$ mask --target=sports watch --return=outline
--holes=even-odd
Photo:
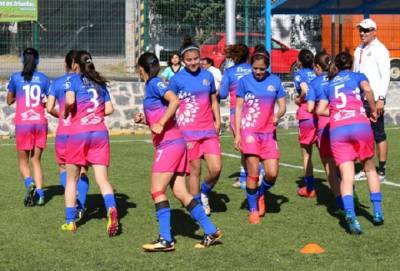
[[[385,96],[378,96],[378,100],[385,101]]]

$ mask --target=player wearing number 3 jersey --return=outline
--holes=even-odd
[[[66,92],[64,118],[70,117],[71,123],[67,132],[68,136],[65,157],[67,176],[67,182],[65,190],[66,218],[66,222],[62,227],[63,230],[72,231],[76,230],[75,220],[76,216],[76,191],[81,167],[92,165],[96,181],[99,186],[103,196],[108,216],[107,232],[109,236],[113,236],[117,234],[118,228],[118,220],[115,199],[113,189],[108,179],[108,169],[110,158],[109,137],[107,128],[104,122],[104,117],[112,113],[113,108],[106,85],[108,81],[104,78],[96,71],[90,54],[85,51],[80,51],[76,54],[73,67],[79,73],[71,77],[69,84],[70,88]]]
[[[46,75],[35,70],[39,62],[39,54],[34,48],[28,48],[24,50],[22,57],[23,67],[22,72],[14,73],[10,78],[8,86],[7,103],[10,105],[16,102],[16,110],[14,119],[16,136],[16,147],[18,154],[19,167],[21,175],[24,179],[24,183],[27,190],[24,200],[25,206],[31,206],[35,204],[42,205],[45,203],[44,198],[44,193],[42,189],[43,183],[43,175],[40,161],[42,152],[46,146],[47,130],[47,120],[44,113],[45,101],[49,85],[49,80]],[[30,156],[34,174],[34,178],[31,177],[29,162]]]
[[[371,107],[371,121],[376,121],[376,111],[373,94],[372,90],[369,85],[368,80],[364,74],[351,72],[353,61],[352,56],[347,53],[340,53],[336,57],[328,73],[329,82],[326,86],[321,98],[317,111],[318,114],[325,114],[329,100],[330,131],[331,147],[334,158],[339,169],[342,180],[341,185],[341,192],[346,218],[350,231],[355,234],[361,234],[361,227],[355,215],[353,195],[353,190],[355,170],[354,162],[358,159],[362,162],[368,179],[368,184],[370,192],[370,199],[374,206],[373,224],[378,225],[382,224],[384,220],[381,205],[382,196],[380,190],[380,183],[373,160],[374,152],[374,142],[373,133],[363,105],[363,101],[364,97]]]

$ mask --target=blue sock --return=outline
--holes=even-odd
[[[246,188],[246,196],[248,201],[249,207],[249,211],[251,212],[258,211],[258,204],[257,206],[258,196],[257,189],[252,189]]]
[[[344,210],[346,213],[347,214],[352,214],[350,215],[355,216],[354,201],[353,196],[351,195],[345,195],[347,196],[343,196],[342,198],[344,209]]]
[[[211,191],[213,189],[214,185],[206,183],[203,179],[203,182],[201,184],[201,188],[200,186],[201,193],[208,195]]]
[[[344,209],[342,198],[341,196],[336,196],[335,199],[336,203],[341,210],[345,210]]]
[[[314,190],[314,183],[315,181],[313,176],[306,176],[305,175],[304,180],[306,184],[307,193],[308,192],[312,192],[310,191]]]
[[[31,185],[30,184],[34,183],[34,181],[32,177],[28,177],[24,179],[24,183],[26,189],[27,188]]]
[[[87,176],[83,175],[83,177],[82,175],[78,181],[77,185],[77,189],[78,193],[77,200],[78,204],[81,209],[83,209],[85,206],[86,199],[89,188],[89,180]]]
[[[200,193],[193,196],[194,200],[196,200],[200,205],[201,203],[201,194]]]
[[[62,185],[65,190],[66,185],[66,181],[67,175],[66,171],[64,171],[60,173],[59,176],[60,185]]]
[[[36,191],[35,189],[36,193],[40,199],[41,198],[44,197],[44,191],[41,189],[36,189]]]
[[[246,182],[247,178],[247,172],[243,166],[241,166],[239,175],[239,179],[240,183],[242,183]]]
[[[270,182],[264,178],[263,179],[260,186],[259,185],[258,191],[259,195],[264,195],[265,191],[267,191],[274,186],[275,183],[274,182]]]
[[[160,236],[162,236],[166,241],[171,242],[172,240],[171,231],[171,227],[170,223],[171,219],[171,209],[169,208],[163,208],[156,211],[156,215],[159,223],[159,230]]]
[[[217,230],[217,228],[212,223],[208,216],[205,213],[203,208],[200,204],[196,204],[190,211],[190,212],[192,216],[200,225],[204,231],[205,234],[214,234]]]
[[[116,204],[114,194],[106,194],[103,196],[104,200],[106,209],[108,212],[109,208],[117,207],[116,206]]]
[[[66,218],[66,222],[67,224],[71,222],[74,222],[76,218],[76,207],[66,207],[65,212]]]
[[[259,175],[264,176],[265,176],[265,172],[264,167],[260,162],[259,167]]]
[[[382,213],[381,203],[382,201],[382,193],[380,192],[376,192],[378,193],[370,193],[370,199],[373,204],[374,208],[374,212],[377,213]]]

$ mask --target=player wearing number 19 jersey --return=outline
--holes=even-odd
[[[20,172],[24,179],[24,183],[27,190],[24,201],[25,206],[31,206],[35,204],[44,205],[43,177],[40,159],[44,148],[46,147],[47,133],[47,119],[45,115],[45,100],[49,86],[49,80],[47,76],[37,71],[36,68],[39,62],[39,54],[34,48],[28,48],[24,50],[22,58],[23,62],[23,71],[15,73],[11,76],[8,85],[7,103],[10,105],[16,101],[16,109],[14,121],[15,125],[16,141],[16,148],[18,152],[18,157]],[[29,165],[30,156],[35,178],[31,177]]]
[[[347,53],[341,53],[336,56],[334,64],[336,65],[330,69],[329,76],[330,80],[321,99],[321,111],[329,100],[330,130],[330,137],[333,156],[340,170],[342,179],[341,188],[341,193],[346,216],[346,220],[352,233],[357,234],[361,233],[361,227],[355,215],[353,195],[353,190],[355,170],[354,165],[355,160],[359,159],[363,163],[366,174],[368,178],[368,184],[370,192],[370,199],[374,206],[373,224],[378,225],[383,223],[383,213],[381,207],[382,195],[380,191],[380,182],[378,177],[373,159],[374,153],[374,139],[372,130],[364,108],[362,100],[365,98],[371,107],[371,121],[376,121],[376,110],[372,90],[365,75],[360,73],[355,73],[350,71],[353,63],[352,56]]]

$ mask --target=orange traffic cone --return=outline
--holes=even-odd
[[[320,254],[325,252],[325,251],[321,246],[316,243],[309,243],[300,250],[301,253],[304,254]]]

